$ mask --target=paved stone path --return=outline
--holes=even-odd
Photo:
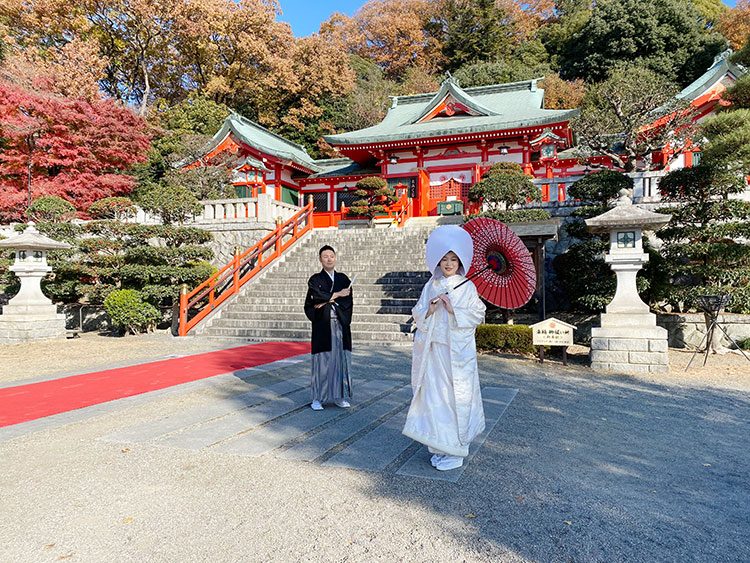
[[[373,379],[357,381],[351,409],[328,406],[323,412],[309,409],[309,376],[303,375],[277,381],[256,382],[257,378],[269,370],[287,374],[297,373],[297,364],[307,364],[309,355],[251,368],[209,380],[81,409],[5,428],[0,431],[0,442],[43,429],[52,428],[128,407],[161,399],[166,395],[193,391],[209,385],[223,385],[228,377],[239,377],[254,387],[250,390],[233,394],[192,407],[180,409],[122,428],[97,438],[102,441],[126,444],[146,444],[192,451],[205,450],[229,455],[253,457],[270,454],[282,459],[303,461],[331,467],[344,467],[357,470],[394,473],[398,475],[457,482],[464,473],[466,466],[448,472],[437,472],[430,466],[428,450],[401,434],[411,396],[411,386],[402,379]],[[472,444],[467,464],[480,448],[516,394],[517,388],[484,387],[483,392],[487,428]]]
[[[411,386],[402,381],[383,379],[361,381],[355,388],[355,399],[350,410],[329,406],[323,412],[309,409],[309,376],[300,376],[256,388],[252,390],[126,427],[98,438],[105,441],[126,444],[147,444],[193,451],[202,450],[240,456],[256,457],[270,453],[277,457],[361,470],[381,472],[388,470],[399,475],[457,482],[466,466],[447,472],[436,472],[429,463],[430,454],[401,433],[411,395]],[[487,387],[483,390],[487,428],[472,445],[467,462],[474,456],[516,394],[516,389]]]

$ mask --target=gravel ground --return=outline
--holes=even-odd
[[[0,443],[0,492],[3,520],[0,530],[0,560],[13,562],[82,561],[88,562],[381,561],[603,561],[702,561],[745,562],[750,561],[748,485],[750,481],[750,382],[738,372],[720,369],[726,357],[709,359],[708,367],[685,374],[679,370],[649,378],[594,374],[576,365],[481,356],[480,373],[483,385],[519,388],[517,396],[457,484],[398,476],[388,468],[382,473],[368,473],[276,458],[270,454],[255,458],[178,450],[151,444],[118,444],[95,439],[108,433],[247,388],[245,381],[174,394],[87,420]],[[355,352],[355,384],[365,379],[392,378],[408,381],[409,350],[374,349]],[[309,361],[274,371],[274,378],[291,378],[309,372]]]

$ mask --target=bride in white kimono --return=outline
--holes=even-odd
[[[411,380],[413,395],[403,434],[427,446],[432,455],[431,464],[439,470],[451,470],[463,465],[463,458],[467,456],[470,442],[485,429],[485,422],[478,373],[475,339],[475,328],[484,321],[485,307],[471,281],[454,290],[462,282],[473,257],[473,247],[470,235],[459,226],[441,226],[432,233],[427,241],[426,262],[433,276],[424,287],[418,302],[412,311],[417,328],[414,340]]]

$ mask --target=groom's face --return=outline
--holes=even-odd
[[[335,268],[336,260],[336,253],[330,250],[326,250],[321,253],[319,257],[321,264],[326,271],[331,271]]]

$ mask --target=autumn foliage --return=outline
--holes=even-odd
[[[731,46],[735,49],[739,49],[743,47],[750,36],[750,0],[739,0],[733,8],[723,13],[719,20],[719,28],[722,33],[730,42]]]
[[[88,101],[84,99],[67,98],[39,91],[32,91],[0,80],[0,135],[5,143],[0,158],[0,221],[21,220],[29,200],[45,195],[56,195],[73,203],[81,211],[95,200],[105,197],[127,194],[135,186],[133,177],[123,173],[134,164],[144,160],[150,143],[145,122],[132,111],[111,100]]]

